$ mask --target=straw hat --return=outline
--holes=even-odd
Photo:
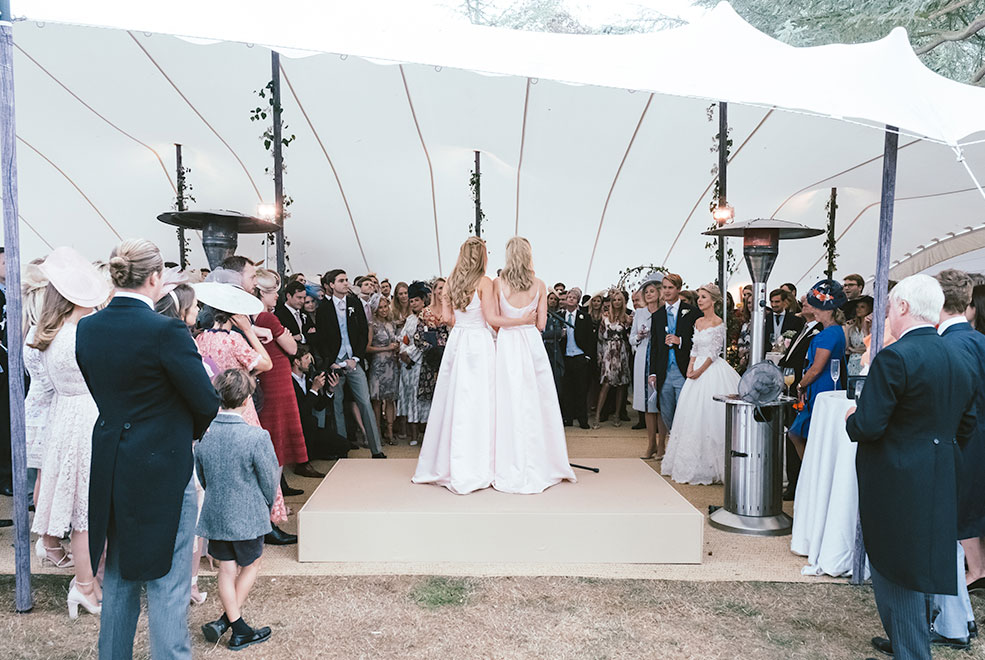
[[[49,254],[39,268],[49,281],[64,298],[78,306],[89,308],[104,304],[112,293],[112,289],[105,276],[100,273],[92,263],[71,247],[59,247]]]
[[[218,282],[205,282],[192,285],[199,301],[215,309],[232,314],[254,315],[264,311],[263,303],[257,298],[247,293],[242,289],[232,285]]]

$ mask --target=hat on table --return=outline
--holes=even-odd
[[[65,299],[81,307],[95,307],[104,304],[112,293],[112,288],[104,275],[99,272],[96,267],[80,253],[71,247],[60,247],[51,252],[39,268],[47,279]]]
[[[199,301],[217,310],[231,314],[253,315],[264,311],[263,303],[256,297],[247,293],[242,289],[230,284],[215,282],[205,282],[192,285]]]

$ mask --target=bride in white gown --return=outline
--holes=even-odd
[[[563,480],[577,481],[569,464],[564,429],[552,370],[541,335],[547,319],[547,295],[545,283],[534,276],[530,243],[523,237],[514,237],[507,243],[505,265],[494,285],[502,315],[508,318],[520,318],[536,312],[536,326],[532,323],[502,328],[498,333],[496,363],[496,414],[493,488],[503,492],[529,494],[539,493]]]
[[[737,392],[739,374],[721,357],[726,331],[723,321],[715,312],[715,305],[723,300],[717,285],[710,284],[699,287],[697,305],[703,316],[696,321],[687,379],[680,397],[666,454],[662,462],[661,473],[679,483],[700,484],[704,485],[723,482],[725,466],[725,404],[712,400],[715,395]]]
[[[418,463],[412,482],[441,485],[458,494],[466,494],[492,485],[494,471],[496,349],[491,326],[506,327],[533,324],[535,313],[527,313],[518,318],[501,318],[492,281],[486,276],[487,258],[485,242],[473,236],[462,245],[457,263],[447,281],[442,302],[443,317],[447,322],[454,314],[454,325],[444,350]]]

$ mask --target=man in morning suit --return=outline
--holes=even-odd
[[[787,332],[800,333],[806,323],[804,319],[788,310],[793,299],[789,293],[781,289],[775,289],[770,294],[770,310],[766,317],[768,345],[775,345],[780,338]]]
[[[358,408],[366,430],[367,439],[373,458],[386,458],[381,446],[380,437],[370,399],[367,376],[363,368],[369,335],[367,319],[362,301],[351,293],[347,273],[339,268],[323,274],[322,283],[328,297],[319,307],[316,315],[317,341],[321,357],[340,373],[340,387],[348,383],[351,394]],[[342,395],[334,398],[334,412],[338,434],[347,436]]]
[[[334,390],[340,380],[336,373],[319,371],[312,378],[313,364],[313,357],[307,346],[299,346],[296,354],[292,359],[292,378],[307,451],[309,459],[334,460],[347,457],[350,446],[349,441],[335,433],[334,414],[330,416],[326,412],[333,409]],[[323,416],[324,426],[320,424],[319,416]]]
[[[956,595],[955,544],[957,537],[957,497],[956,468],[960,453],[975,425],[975,385],[973,373],[957,351],[950,348],[935,330],[945,298],[938,283],[928,275],[907,276],[890,292],[888,322],[896,342],[880,350],[873,361],[856,410],[850,411],[846,419],[847,434],[858,444],[856,459],[861,525],[865,548],[871,565],[876,604],[888,639],[873,638],[873,647],[900,660],[930,660],[930,625],[927,608],[927,594]]]
[[[299,344],[308,344],[308,339],[305,331],[307,324],[307,315],[303,310],[307,296],[305,285],[296,280],[288,283],[284,289],[284,302],[277,305],[275,309],[275,315],[281,323],[289,332]]]
[[[659,412],[664,424],[658,442],[657,455],[662,456],[666,447],[666,434],[670,434],[678,400],[684,385],[690,359],[695,321],[701,314],[696,308],[684,302],[679,295],[684,282],[679,274],[666,274],[661,283],[661,296],[664,303],[651,317],[649,379],[650,384],[658,393]]]
[[[93,430],[89,507],[89,544],[93,571],[97,569],[106,543],[106,561],[99,640],[99,657],[106,660],[130,659],[139,614],[142,588],[146,586],[151,654],[152,658],[192,658],[186,618],[190,600],[192,548],[197,512],[192,449],[193,439],[201,438],[219,409],[219,398],[207,374],[195,344],[183,322],[155,313],[154,304],[161,293],[163,260],[157,247],[145,239],[128,239],[111,253],[109,269],[118,292],[106,308],[79,321],[77,333],[76,359],[100,413]]]
[[[564,372],[562,378],[561,399],[562,415],[565,425],[569,427],[576,419],[581,429],[588,429],[587,395],[592,362],[597,351],[597,343],[591,319],[586,308],[579,306],[582,291],[574,286],[566,295],[561,313],[565,320],[565,333],[563,341],[564,359]]]
[[[805,306],[801,312],[804,323],[798,334],[791,342],[778,364],[781,369],[792,369],[794,376],[794,381],[787,393],[796,396],[797,386],[802,378],[806,361],[806,356],[812,340],[822,329],[820,323],[815,320],[811,306]],[[787,487],[783,494],[784,501],[793,501],[802,461],[788,435],[785,439]]]

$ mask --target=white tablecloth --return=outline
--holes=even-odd
[[[806,450],[795,495],[791,550],[797,554],[807,556],[809,564],[801,571],[806,575],[846,576],[851,574],[858,505],[858,491],[855,464],[857,446],[850,439],[846,431],[845,415],[856,404],[842,391],[820,393],[815,400]]]

